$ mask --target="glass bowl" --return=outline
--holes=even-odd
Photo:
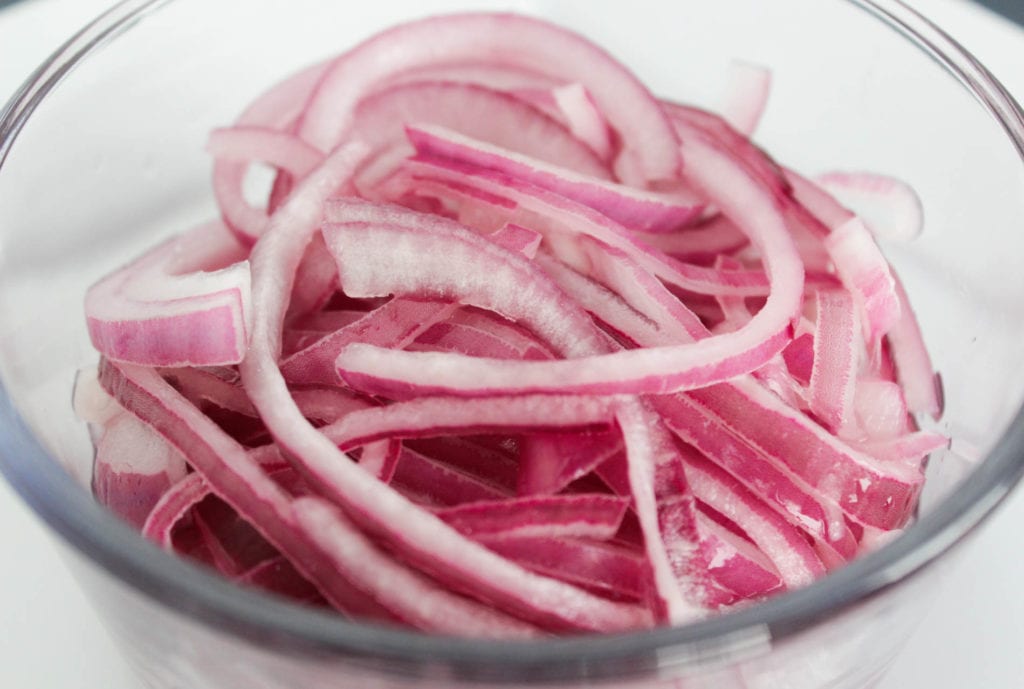
[[[610,686],[739,689],[856,689],[876,682],[922,615],[959,545],[991,512],[1024,472],[1024,368],[1017,365],[1024,328],[1024,275],[1015,252],[1005,250],[1024,220],[1024,115],[988,71],[938,29],[896,0],[733,0],[669,3],[517,1],[503,7],[550,18],[595,38],[638,72],[658,93],[699,104],[711,104],[727,61],[737,57],[773,68],[771,103],[756,139],[797,170],[870,169],[905,178],[921,194],[927,222],[925,234],[911,243],[883,245],[909,290],[944,381],[947,408],[937,428],[953,437],[949,451],[933,456],[919,518],[900,538],[811,586],[737,612],[684,627],[629,634],[514,644],[434,637],[354,623],[237,587],[155,548],[93,502],[88,490],[92,454],[86,431],[70,411],[73,371],[96,361],[80,309],[85,288],[99,276],[157,240],[215,213],[203,144],[210,128],[229,123],[250,98],[277,78],[402,19],[469,8],[492,9],[491,3],[446,1],[359,4],[303,0],[238,4],[224,0],[131,0],[115,7],[60,48],[18,91],[0,119],[0,467],[11,484],[61,539],[70,565],[129,661],[150,687],[305,689],[356,687]]]

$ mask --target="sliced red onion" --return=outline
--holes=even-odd
[[[435,302],[423,301],[420,294],[418,300],[395,299],[356,322],[337,331],[289,357],[282,364],[281,368],[287,380],[292,383],[321,384],[338,384],[334,360],[343,347],[352,342],[363,342],[385,347],[401,348],[412,342],[433,325],[447,318],[454,313],[457,306],[444,299]],[[349,219],[399,223],[404,227],[409,225],[427,228],[436,233],[455,233],[462,237],[471,235],[465,229],[452,222],[393,206],[373,205],[357,199],[337,199],[328,207],[327,218],[334,220]],[[518,230],[508,229],[491,236],[492,241],[509,251],[528,254],[536,249],[537,238],[523,227]],[[351,295],[353,288],[350,273],[344,285]],[[334,239],[344,230],[338,229],[327,232]],[[483,240],[473,236],[470,241],[479,246]]]
[[[246,351],[250,319],[250,273],[244,250],[220,223],[210,223],[164,243],[92,286],[87,293],[85,303],[88,330],[93,344],[105,357],[116,361],[153,366],[206,366],[238,363]]]
[[[500,435],[472,435],[470,436],[447,436],[413,439],[404,442],[409,447],[423,453],[436,460],[487,482],[497,487],[508,497],[514,496],[518,472],[518,443],[516,436]]]
[[[388,609],[400,619],[416,628],[431,632],[475,636],[487,638],[529,638],[542,635],[541,631],[532,625],[455,594],[427,577],[401,564],[381,550],[357,527],[331,504],[317,498],[310,497],[297,500],[293,505],[293,513],[301,533],[322,548],[330,557],[333,565],[365,595]]]
[[[813,363],[808,392],[809,409],[841,438],[855,437],[859,432],[855,414],[855,395],[860,350],[859,341],[860,327],[853,296],[845,290],[818,290],[815,294],[817,317],[817,326],[813,341]]]
[[[816,200],[820,196],[825,206],[821,212],[843,212],[840,222],[853,217],[813,185],[789,170],[782,169],[746,137],[735,130],[719,116],[696,108],[666,102],[663,103],[681,137],[700,140],[719,151],[727,153],[752,176],[757,178],[768,188],[773,190],[789,231],[810,278],[816,273],[824,275],[831,271],[831,260],[822,243],[823,239],[830,230],[801,204]],[[806,199],[802,192],[806,189],[814,193],[814,199]]]
[[[559,582],[533,575],[468,540],[346,460],[335,446],[306,422],[292,400],[275,364],[286,305],[280,286],[291,286],[305,245],[316,231],[324,199],[353,173],[366,149],[357,146],[340,148],[300,185],[273,217],[269,229],[254,248],[251,260],[254,270],[253,299],[261,306],[254,321],[254,333],[248,355],[239,368],[246,388],[274,436],[318,486],[367,529],[384,537],[406,560],[426,566],[443,581],[464,591],[473,591],[498,606],[555,628],[606,630],[645,627],[652,623],[648,610],[611,603]]]
[[[141,528],[152,510],[167,490],[186,476],[186,465],[184,456],[131,414],[122,412],[107,421],[97,446],[93,472],[92,487],[97,500],[123,519],[136,527]]]
[[[476,503],[443,509],[435,513],[444,521],[466,535],[476,538],[485,536],[506,537],[611,539],[618,530],[628,506],[628,500],[620,497],[598,494],[574,494],[551,496],[533,496]]]
[[[856,548],[855,540],[844,524],[843,515],[834,502],[825,498],[813,487],[792,472],[785,463],[772,455],[761,453],[738,438],[720,419],[716,418],[686,396],[652,398],[651,403],[661,414],[668,428],[709,460],[742,482],[745,487],[816,542],[835,550],[846,558],[852,557]]]
[[[730,332],[741,328],[749,322],[753,315],[744,298],[733,295],[719,294],[714,296],[722,312],[724,320],[714,328],[716,332]],[[736,270],[742,265],[739,261],[730,257],[721,255],[715,258],[714,267],[718,269],[725,269]]]
[[[325,61],[306,68],[286,78],[266,91],[250,104],[236,121],[236,127],[253,127],[264,128],[280,132],[293,132],[297,119],[303,111],[310,96],[330,65],[330,61]],[[222,159],[214,162],[213,178],[230,180],[237,185],[236,193],[240,196],[241,185],[248,167],[248,162]],[[245,211],[245,226],[262,229],[263,217]],[[270,207],[276,206],[274,197],[286,194],[283,187],[288,185],[281,184],[285,175],[279,174],[270,201]],[[248,246],[255,240],[255,235],[240,230],[236,235],[240,241]],[[233,232],[239,229],[229,223]]]
[[[308,246],[299,268],[303,280],[296,283],[293,287],[286,317],[288,323],[317,311],[327,303],[337,288],[337,277],[335,263],[321,236],[317,234]]]
[[[229,382],[209,372],[192,368],[174,368],[160,371],[161,375],[197,407],[206,401],[223,409],[253,417],[257,416],[257,411],[242,388],[235,383]]]
[[[731,384],[691,391],[689,395],[726,423],[732,431],[765,454],[782,462],[850,514],[868,525],[884,528],[900,528],[910,517],[923,482],[921,468],[882,463],[853,449],[798,412],[794,411],[773,394],[747,381],[738,381]]]
[[[807,401],[808,396],[806,386],[800,382],[790,373],[781,354],[775,357],[759,369],[753,372],[753,377],[769,390],[781,398],[792,408],[807,412],[809,408]]]
[[[814,179],[815,183],[834,196],[845,206],[854,210],[877,239],[908,242],[918,237],[923,229],[923,211],[920,199],[912,187],[899,179],[875,173],[865,172],[842,172],[836,171],[817,175]]]
[[[859,219],[854,218],[838,227],[824,240],[825,246],[835,265],[836,270],[844,286],[852,292],[862,315],[861,323],[865,338],[871,348],[876,348],[882,338],[900,318],[900,303],[896,293],[894,279],[889,265],[864,225]]]
[[[303,137],[324,149],[336,145],[351,119],[355,104],[377,84],[407,69],[468,62],[506,66],[539,73],[567,83],[582,83],[617,134],[622,147],[617,157],[616,172],[627,183],[640,185],[649,180],[676,179],[681,166],[677,138],[658,103],[637,78],[601,48],[577,34],[536,19],[510,14],[461,14],[419,20],[384,31],[338,58],[327,72],[305,114],[301,130]]]
[[[785,177],[792,184],[794,196],[800,205],[793,207],[790,212],[796,227],[804,228],[808,234],[820,236],[820,246],[834,265],[842,283],[854,296],[861,314],[861,329],[872,356],[878,356],[881,339],[893,326],[900,313],[900,303],[895,291],[895,277],[888,262],[860,219],[841,205],[822,188],[791,170],[785,170]],[[811,238],[810,244],[818,244]]]
[[[640,241],[669,255],[684,261],[715,256],[735,251],[747,245],[750,241],[745,234],[736,227],[734,223],[724,216],[718,215],[697,226],[683,229],[670,233],[665,233],[636,235]]]
[[[101,388],[80,380],[75,403],[102,433],[96,469],[96,494],[120,511],[121,478],[159,475],[160,486],[132,490],[147,536],[236,580],[313,605],[331,604],[347,614],[439,632],[508,638],[555,632],[617,632],[688,621],[807,583],[897,533],[915,508],[927,457],[947,440],[916,428],[911,412],[941,410],[940,392],[906,297],[864,225],[823,188],[777,165],[748,138],[766,106],[770,74],[746,65],[733,69],[725,116],[656,100],[624,68],[586,40],[536,20],[508,15],[472,14],[416,21],[385,32],[340,57],[288,78],[254,103],[231,129],[214,132],[215,188],[227,226],[214,224],[212,244],[197,231],[156,250],[94,287],[86,299],[90,333],[104,353]],[[172,480],[154,454],[117,442],[123,418],[145,431],[178,458]],[[279,169],[264,211],[248,206],[242,180],[254,160]],[[877,179],[839,179],[878,201],[896,228],[914,195],[872,186]],[[511,49],[525,41],[541,47],[531,52]],[[111,470],[130,453],[127,472]]]
[[[306,67],[280,81],[265,91],[248,105],[236,121],[236,125],[266,127],[283,131],[296,120],[305,108],[308,100],[331,65],[330,59]]]
[[[808,273],[808,282],[813,274],[819,281],[830,282],[834,285],[839,285],[839,280],[835,277],[832,258],[825,246],[824,240],[832,231],[803,205],[798,184],[794,181],[792,193],[797,200],[788,203],[785,212],[788,227]],[[787,170],[787,180],[792,178]]]
[[[656,277],[630,258],[627,254],[588,236],[581,236],[576,239],[576,247],[587,266],[587,273],[656,325],[660,333],[659,342],[644,342],[648,347],[693,341],[708,335],[707,329],[696,315],[666,288]]]
[[[499,359],[522,359],[521,353],[500,339],[489,334],[463,325],[448,323],[439,323],[434,325],[414,342],[407,347],[410,351],[429,351],[458,353],[469,356]]]
[[[325,309],[302,316],[290,323],[292,329],[301,330],[312,333],[318,333],[322,336],[353,323],[366,315],[368,311],[352,309],[329,309]],[[334,260],[331,256],[331,267],[334,272]]]
[[[124,411],[111,396],[100,385],[96,367],[92,366],[79,369],[76,373],[72,397],[72,407],[77,418],[92,425],[101,427]]]
[[[724,120],[739,132],[748,137],[752,136],[766,108],[771,86],[771,71],[763,66],[741,61],[731,61],[728,68],[725,91],[718,109]]]
[[[586,314],[570,301],[525,257],[513,253],[454,223],[443,230],[357,222],[325,226],[324,233],[329,247],[336,257],[342,287],[351,296],[412,295],[462,303],[489,309],[530,328],[558,350],[570,356],[592,353],[602,345],[596,329]],[[379,263],[381,256],[387,256],[386,271]],[[453,264],[461,269],[453,272]]]
[[[618,600],[641,600],[648,592],[650,575],[646,560],[640,552],[610,543],[581,539],[546,538],[540,537],[480,536],[479,540],[490,549],[530,570]]]
[[[626,453],[630,491],[643,535],[646,557],[653,576],[655,594],[666,621],[672,624],[681,624],[702,618],[707,614],[702,606],[684,597],[684,592],[696,587],[698,583],[688,580],[688,562],[671,561],[670,555],[683,556],[687,550],[692,552],[694,540],[686,531],[693,528],[693,524],[675,523],[659,510],[655,487],[660,462],[664,460],[666,449],[658,444],[665,439],[652,431],[651,423],[658,424],[636,399],[629,399],[619,405],[616,416],[623,438]]]
[[[285,359],[281,364],[281,371],[290,384],[336,385],[341,382],[336,370],[335,361],[339,353],[350,343],[360,342],[374,344],[384,347],[403,347],[412,342],[433,325],[454,313],[459,305],[444,301],[417,301],[399,298],[392,300],[358,320],[331,333]]]
[[[587,206],[524,181],[495,171],[438,158],[413,158],[405,166],[417,184],[429,181],[440,187],[453,185],[455,190],[474,189],[478,192],[501,197],[512,203],[511,219],[543,234],[549,243],[561,235],[574,239],[580,235],[590,236],[620,250],[665,282],[696,293],[705,294],[729,293],[747,295],[765,295],[768,291],[768,282],[764,273],[757,271],[719,271],[679,261],[639,240],[638,233],[631,232],[615,221]],[[571,253],[558,256],[572,266],[576,261]]]
[[[754,243],[762,250],[767,271],[774,287],[764,306],[746,327],[732,333],[678,346],[616,352],[605,356],[577,358],[571,361],[529,362],[466,359],[441,353],[399,352],[352,344],[336,360],[342,378],[359,388],[423,390],[463,395],[482,395],[502,392],[565,392],[618,393],[639,392],[656,393],[702,386],[754,370],[777,354],[788,342],[790,323],[799,311],[803,284],[803,270],[774,202],[775,197],[728,156],[698,142],[684,145],[685,153],[696,161],[690,173],[695,183],[705,188],[709,197],[749,233]]]
[[[322,604],[323,598],[312,584],[302,576],[286,558],[278,556],[263,561],[242,574],[235,579],[236,583],[257,588],[289,599],[296,602],[318,605]]]
[[[716,583],[732,594],[712,602],[721,605],[734,603],[736,597],[746,600],[756,600],[784,590],[785,585],[773,563],[751,542],[715,522],[699,512],[696,521],[700,547],[698,557]]]
[[[392,479],[402,450],[401,443],[394,440],[383,440],[363,445],[359,459],[359,466],[370,474],[385,483],[389,483]]]
[[[173,530],[178,523],[194,506],[211,493],[209,486],[201,474],[193,472],[182,479],[165,492],[150,512],[141,530],[144,536],[169,550],[173,548],[172,537]]]
[[[400,454],[391,483],[405,495],[418,502],[434,506],[451,506],[482,501],[498,500],[511,497],[503,488],[444,462],[435,460],[405,446]]]
[[[333,422],[353,412],[375,406],[374,402],[358,396],[349,391],[330,388],[308,388],[293,390],[293,398],[298,408],[305,418],[328,422]]]
[[[616,432],[582,434],[578,433],[527,435],[521,440],[517,489],[519,495],[552,495],[562,490],[573,481],[589,474],[592,470],[612,456],[622,452],[621,442]]]
[[[887,380],[863,378],[858,380],[854,394],[855,411],[858,424],[870,440],[882,440],[894,438],[908,431],[909,419],[907,407],[902,390],[898,384]]]
[[[510,63],[495,61],[482,61],[469,57],[464,60],[441,63],[432,63],[413,65],[394,74],[386,80],[380,90],[395,85],[422,82],[434,82],[441,81],[483,86],[494,90],[510,92],[517,95],[526,90],[541,90],[554,88],[560,81],[536,70]]]
[[[588,429],[606,427],[612,419],[611,401],[595,397],[548,395],[480,398],[475,399],[419,397],[409,401],[352,412],[338,421],[320,428],[320,432],[343,450],[352,449],[382,438],[404,438],[445,435],[455,431],[466,433],[481,433],[522,429],[535,430],[567,428]]]
[[[604,115],[585,86],[579,83],[572,83],[550,89],[550,93],[554,103],[563,116],[570,130],[575,136],[586,144],[603,160],[610,160],[614,154],[615,144],[611,129]]]
[[[814,346],[814,337],[812,333],[804,333],[794,338],[792,342],[788,344],[782,353],[787,369],[798,382],[808,386],[813,370]]]
[[[542,255],[536,261],[564,292],[596,319],[604,329],[611,328],[617,335],[627,337],[632,343],[647,346],[664,346],[675,344],[658,324],[635,309],[618,295],[596,281],[575,271],[558,260]]]
[[[686,478],[697,499],[708,505],[740,527],[744,532],[772,562],[783,582],[791,588],[807,585],[825,574],[825,566],[803,535],[758,497],[750,493],[737,479],[703,458],[690,453],[684,463]],[[749,576],[759,579],[764,576],[763,567],[751,572]],[[750,565],[755,567],[755,561],[751,560]]]
[[[208,407],[211,403],[217,408],[258,420],[257,411],[243,389],[235,383],[231,383],[203,370],[179,368],[160,370],[161,374],[192,403],[210,413]],[[311,388],[294,390],[293,398],[306,418],[327,422],[335,421],[349,413],[375,405],[344,390]]]
[[[76,371],[72,397],[72,407],[76,417],[87,423],[89,436],[95,448],[102,436],[104,429],[104,425],[124,411],[122,407],[103,389],[99,382],[96,366],[82,368]],[[91,467],[88,467],[89,474],[76,477],[85,485],[91,485]]]
[[[612,130],[584,86],[577,83],[545,87],[525,87],[512,90],[515,96],[530,103],[565,125],[578,139],[584,143],[602,160],[611,162],[615,152],[615,144]]]
[[[406,138],[404,127],[409,124],[438,126],[498,147],[603,180],[611,180],[612,176],[605,162],[563,125],[529,103],[513,95],[479,85],[444,81],[419,81],[395,85],[374,93],[361,101],[356,108],[352,125],[346,136],[362,141],[374,149],[375,156],[358,175],[357,182],[361,188],[368,188],[382,179],[414,150]]]
[[[216,498],[200,501],[191,514],[192,521],[212,558],[212,563],[216,569],[229,578],[237,577],[266,559],[277,556],[278,552],[258,531],[232,508],[221,500]]]
[[[927,431],[915,431],[895,438],[880,440],[872,440],[859,444],[862,450],[881,461],[899,463],[913,467],[919,467],[929,454],[949,447],[950,439],[938,433]]]
[[[903,388],[908,410],[912,412],[927,414],[938,420],[943,410],[941,381],[934,369],[919,325],[902,283],[894,276],[895,293],[899,303],[899,317],[887,333],[887,339],[899,382]]]
[[[159,433],[186,456],[194,469],[203,476],[215,493],[231,505],[271,543],[292,561],[301,572],[316,584],[327,600],[342,612],[369,619],[390,620],[391,615],[374,602],[365,598],[335,571],[316,547],[300,535],[290,515],[290,499],[247,453],[245,449],[220,430],[214,423],[172,388],[153,370],[131,365],[117,364],[103,359],[100,368],[100,380],[106,390],[126,408]]]
[[[441,210],[435,212],[452,217],[462,224],[470,227],[482,234],[492,233],[510,222],[517,207],[514,201],[455,181],[426,179],[413,177],[407,170],[409,163],[405,162],[402,167],[370,193],[369,198],[398,199],[407,206],[409,198],[438,204]]]
[[[565,166],[548,163],[547,159],[528,156],[440,127],[417,124],[406,128],[406,134],[420,158],[425,160],[438,159],[461,165],[496,171],[581,203],[605,215],[629,229],[650,232],[671,231],[694,220],[704,211],[701,201],[682,192],[670,193],[645,191],[606,181],[599,177],[579,173]]]
[[[554,353],[537,338],[525,329],[495,314],[481,310],[467,309],[459,309],[444,323],[450,326],[468,328],[499,340],[518,355],[514,358],[529,359],[554,359]]]
[[[748,173],[776,194],[784,198],[788,191],[788,184],[779,167],[747,137],[737,131],[719,115],[690,106],[663,101],[662,106],[670,118],[677,133],[684,142],[691,142],[696,139],[730,157]]]
[[[247,202],[243,193],[244,178],[250,164],[256,162],[265,163],[299,178],[303,177],[321,161],[324,155],[317,149],[290,133],[259,126],[237,126],[230,128],[213,130],[207,144],[207,149],[216,160],[228,163],[214,166],[213,189],[225,223],[241,240],[250,244],[262,233],[267,221],[266,211],[254,207]]]
[[[506,223],[489,235],[490,239],[499,245],[504,247],[510,251],[521,254],[530,260],[534,259],[543,239],[541,234],[533,230],[514,224]]]
[[[792,195],[806,214],[802,219],[807,221],[807,229],[810,233],[824,238],[830,233],[854,218],[855,214],[841,204],[821,186],[815,182],[808,179],[791,169],[784,169],[784,175],[791,187]]]

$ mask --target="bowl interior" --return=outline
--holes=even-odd
[[[755,139],[778,160],[808,175],[831,170],[872,170],[909,181],[922,198],[926,220],[925,234],[909,243],[884,243],[884,249],[906,284],[945,387],[946,411],[940,422],[921,421],[953,437],[952,448],[932,458],[922,513],[940,510],[947,495],[984,460],[1012,422],[1024,398],[1024,367],[1016,366],[1024,333],[1024,274],[1014,253],[1005,250],[1024,220],[1024,167],[1002,128],[939,63],[851,2],[726,0],[714,3],[522,2],[503,5],[571,26],[607,47],[661,95],[714,108],[729,60],[739,59],[769,66],[773,72],[773,95]],[[88,284],[158,240],[216,215],[204,142],[212,127],[229,124],[247,102],[276,79],[348,47],[381,28],[412,17],[466,9],[493,9],[492,3],[447,1],[370,3],[359,6],[310,0],[257,3],[239,19],[236,2],[175,0],[83,61],[34,112],[0,171],[0,376],[19,413],[48,452],[86,491],[93,454],[86,429],[71,412],[70,399],[75,370],[97,362],[82,317],[82,299]]]

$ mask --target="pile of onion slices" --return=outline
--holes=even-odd
[[[613,632],[689,622],[810,583],[898,533],[914,515],[928,454],[947,445],[946,437],[919,429],[916,419],[942,412],[937,379],[901,283],[875,243],[878,235],[905,240],[920,232],[921,210],[913,191],[898,180],[869,173],[830,173],[810,180],[772,160],[750,138],[768,98],[769,73],[740,63],[724,79],[719,113],[659,99],[608,53],[579,35],[533,18],[507,14],[466,14],[425,19],[391,28],[343,54],[288,77],[257,98],[234,123],[209,136],[218,219],[177,236],[94,284],[84,300],[89,334],[101,357],[97,370],[79,372],[75,408],[95,433],[95,496],[162,547],[206,564],[235,581],[363,620],[452,635],[515,638],[561,633]],[[245,179],[255,165],[276,172],[264,205],[250,202]],[[836,199],[856,200],[859,216]]]

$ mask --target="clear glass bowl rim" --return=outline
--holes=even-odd
[[[404,675],[436,674],[442,666],[446,677],[511,682],[535,679],[610,678],[710,660],[791,636],[908,581],[970,534],[999,505],[1024,473],[1024,407],[1019,412],[987,458],[952,495],[890,544],[810,586],[746,609],[681,627],[623,634],[509,643],[434,636],[351,622],[336,616],[295,606],[275,597],[239,588],[150,544],[95,503],[42,446],[16,412],[8,392],[0,386],[0,471],[31,508],[74,549],[117,579],[176,612],[278,651],[346,659]],[[994,76],[954,39],[899,0],[842,0],[869,13],[911,42],[957,79],[1002,128],[1024,164],[1024,112]],[[152,12],[174,0],[125,0],[74,35],[31,75],[0,114],[0,174],[9,151],[33,111],[76,65]]]

